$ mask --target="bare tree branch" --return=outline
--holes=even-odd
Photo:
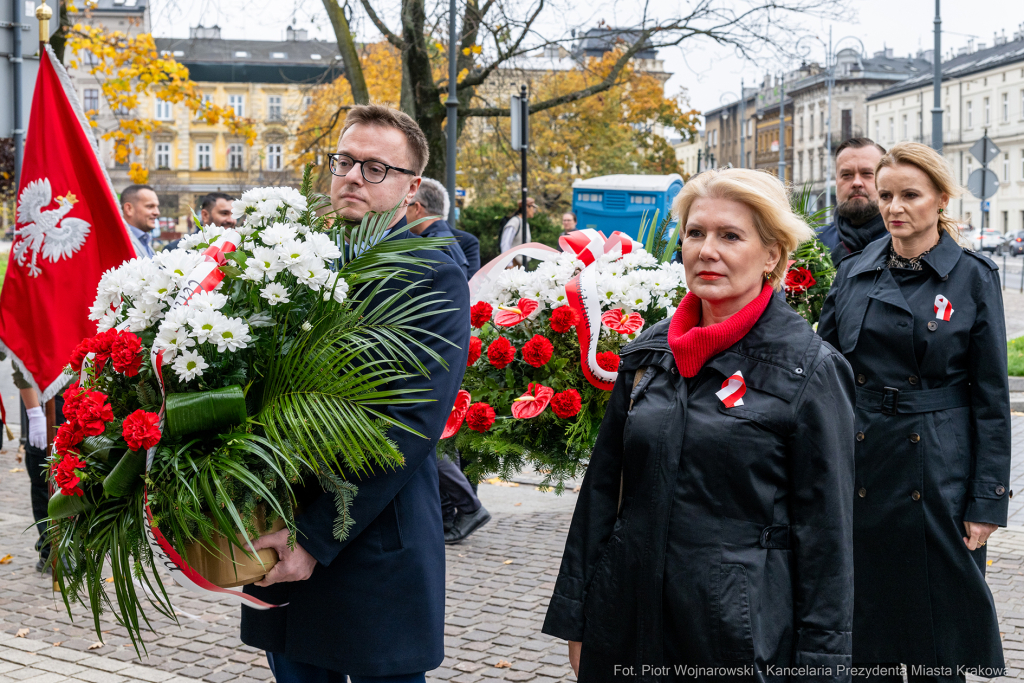
[[[370,100],[368,90],[357,51],[351,34],[349,25],[342,8],[336,0],[323,0],[323,4],[332,24],[343,65],[345,76],[350,85],[354,101],[358,104],[368,104]]]
[[[499,55],[492,63],[475,73],[468,75],[458,86],[467,88],[481,85],[491,73],[517,53],[524,40],[529,33],[533,24],[545,6],[545,0],[540,0],[536,9],[526,22],[518,38],[508,50],[504,52],[499,51]],[[443,93],[447,93],[447,86],[442,86],[439,90]]]
[[[389,43],[400,50],[405,50],[405,43],[400,37],[393,33],[379,17],[371,5],[369,0],[361,0],[361,3],[375,27],[385,36]]]

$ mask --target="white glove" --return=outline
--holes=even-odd
[[[41,405],[27,410],[27,414],[29,422],[29,431],[28,442],[30,446],[40,449],[45,449],[47,445],[46,430],[46,419]]]

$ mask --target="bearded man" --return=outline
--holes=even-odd
[[[834,221],[818,231],[818,237],[831,251],[833,264],[837,266],[842,259],[852,253],[859,252],[870,243],[884,236],[887,232],[878,208],[878,194],[875,184],[875,168],[887,150],[868,138],[850,138],[839,145],[836,151],[836,188],[837,202]]]

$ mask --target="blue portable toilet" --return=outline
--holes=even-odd
[[[659,175],[641,175],[617,174],[576,180],[573,185],[573,210],[577,217],[577,228],[592,228],[602,231],[606,236],[617,230],[637,239],[642,217],[646,212],[649,222],[657,210],[659,223],[670,214],[672,202],[683,186],[683,179],[679,174]]]

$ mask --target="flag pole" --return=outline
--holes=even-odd
[[[42,0],[41,5],[34,11],[39,24],[40,58],[45,54],[45,44],[48,43],[50,34],[49,27],[49,22],[54,12],[46,5],[46,0]]]

